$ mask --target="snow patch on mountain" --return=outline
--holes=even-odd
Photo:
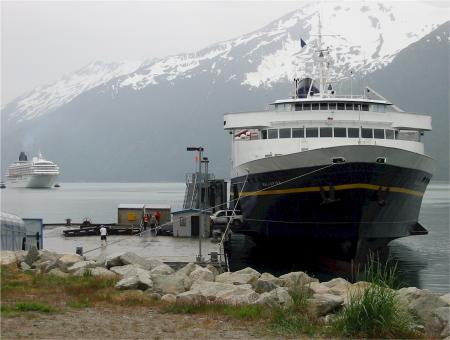
[[[82,93],[95,87],[105,83],[116,77],[132,72],[139,67],[140,62],[105,63],[100,61],[96,61],[71,74],[65,76],[55,83],[35,88],[32,92],[18,98],[4,108],[12,111],[7,120],[14,120],[18,123],[39,117],[69,102]]]

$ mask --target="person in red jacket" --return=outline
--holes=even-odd
[[[158,210],[155,214],[156,222],[157,220],[157,226],[158,226],[160,225],[160,221],[161,215],[159,211]]]

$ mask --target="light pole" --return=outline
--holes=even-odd
[[[209,210],[209,187],[208,168],[209,160],[207,157],[203,157],[202,162],[203,163],[204,163],[205,174],[205,178],[204,185],[205,191],[203,208],[204,212]],[[202,216],[204,220],[203,226],[207,226],[207,220],[206,216]],[[203,228],[202,230],[202,237],[205,230]]]
[[[199,253],[197,257],[197,262],[202,262],[203,260],[202,254],[201,251],[201,244],[202,234],[201,236],[202,225],[201,220],[202,222],[201,203],[201,171],[202,157],[202,153],[204,150],[204,148],[200,146],[198,147],[187,147],[187,151],[197,151],[198,153],[199,167],[198,175],[198,179],[196,182],[198,183],[197,188],[198,188],[197,197],[197,206],[199,210]]]

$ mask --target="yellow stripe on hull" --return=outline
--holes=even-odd
[[[336,191],[343,190],[364,189],[378,191],[378,190],[383,191],[402,193],[420,197],[421,197],[425,194],[422,192],[413,190],[399,187],[391,187],[375,185],[371,184],[359,183],[353,184],[345,184],[333,186]],[[251,196],[279,195],[284,194],[302,193],[311,192],[320,192],[320,186],[315,186],[313,187],[294,188],[286,189],[264,190],[252,192],[242,192],[241,197]],[[330,191],[330,186],[323,186],[323,191]]]

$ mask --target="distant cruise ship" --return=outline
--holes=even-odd
[[[7,184],[8,186],[29,188],[50,188],[55,184],[59,174],[59,167],[54,163],[44,159],[40,152],[37,157],[33,157],[33,161],[28,161],[27,155],[22,151],[19,156],[19,161],[15,162],[8,167],[8,173],[6,177]]]

